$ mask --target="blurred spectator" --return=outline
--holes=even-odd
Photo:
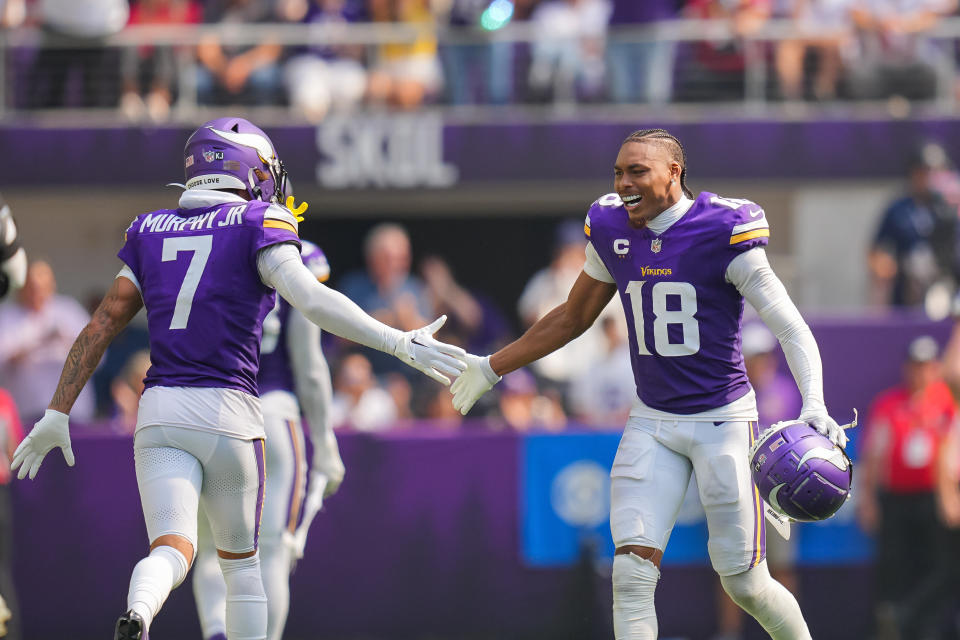
[[[619,429],[625,423],[631,408],[637,399],[637,390],[631,366],[629,344],[621,323],[609,315],[600,320],[606,343],[602,356],[572,380],[569,393],[572,412],[578,421],[590,425]]]
[[[42,35],[40,48],[30,73],[29,100],[32,108],[49,108],[68,104],[73,83],[69,81],[74,74],[80,74],[80,98],[78,107],[104,107],[117,105],[118,50],[104,46],[105,38],[122,30],[128,21],[129,9],[127,0],[38,0],[36,4]]]
[[[958,412],[948,387],[941,378],[937,344],[932,337],[922,336],[910,342],[901,384],[880,394],[875,400],[868,418],[858,468],[858,519],[862,528],[876,536],[876,610],[878,631],[889,632],[893,615],[942,560],[938,555],[940,528],[935,492],[938,457]],[[910,638],[926,638],[928,619],[899,619]]]
[[[410,421],[413,417],[412,404],[413,392],[413,388],[409,380],[399,373],[388,373],[385,377],[384,387],[394,402],[396,417],[396,421]]]
[[[175,47],[146,45],[122,50],[121,71],[123,90],[120,101],[120,109],[127,118],[134,121],[142,119],[145,115],[155,122],[168,120],[174,92],[177,66]],[[202,8],[196,0],[141,0],[132,6],[129,25],[179,25],[200,23],[202,16]]]
[[[613,7],[609,21],[611,32],[608,37],[606,59],[611,100],[618,103],[632,103],[639,102],[661,104],[668,102],[672,95],[675,43],[648,38],[638,39],[633,36],[619,37],[617,29],[636,28],[643,26],[654,28],[658,22],[677,18],[678,12],[678,0],[647,0],[641,3],[634,0],[613,0]]]
[[[13,529],[11,501],[9,486],[12,477],[10,466],[14,452],[24,435],[17,408],[10,394],[0,388],[0,448],[4,452],[0,459],[0,635],[7,640],[21,640],[18,600],[12,574],[14,556],[12,548]]]
[[[424,397],[422,403],[423,408],[417,413],[429,421],[431,428],[442,431],[454,431],[461,426],[464,417],[453,406],[448,388],[437,385],[429,385],[422,388]]]
[[[332,423],[335,428],[349,427],[361,431],[379,431],[389,429],[393,426],[397,416],[396,406],[393,398],[388,391],[379,386],[369,360],[359,353],[352,353],[343,358],[334,380],[334,391],[332,412]]]
[[[491,353],[509,342],[513,335],[507,320],[492,300],[482,294],[469,291],[455,280],[447,262],[438,256],[429,256],[420,263],[420,272],[426,287],[426,292],[432,304],[431,318],[445,314],[449,317],[441,332],[445,341],[462,346],[471,353]]]
[[[772,9],[771,0],[688,0],[684,13],[690,19],[729,21],[733,35],[732,39],[726,41],[716,40],[703,41],[696,44],[690,68],[684,70],[684,83],[681,98],[700,101],[742,99],[745,93],[744,75],[745,63],[743,38],[757,32],[769,19]]]
[[[510,0],[449,0],[445,18],[455,33],[483,38],[483,42],[474,42],[446,45],[441,52],[445,69],[445,81],[450,103],[457,105],[480,103],[507,104],[512,100],[514,76],[513,68],[514,54],[514,43],[497,41],[495,31],[510,23],[515,8]]]
[[[797,419],[801,412],[802,401],[794,379],[780,371],[778,356],[779,344],[776,338],[760,321],[744,325],[742,332],[742,350],[747,376],[755,392],[761,430],[781,421]],[[791,525],[791,536],[788,541],[770,528],[766,529],[767,564],[773,577],[798,598],[799,582],[795,566],[798,542],[802,527],[798,522]],[[717,581],[718,610],[718,634],[714,640],[739,640],[744,637],[744,611],[732,601]]]
[[[505,375],[499,386],[499,405],[501,416],[509,428],[516,431],[525,432],[534,429],[541,429],[560,432],[566,425],[566,417],[557,396],[540,394],[535,379],[526,369],[519,369]]]
[[[403,330],[412,330],[425,325],[430,314],[429,304],[423,283],[410,272],[412,258],[410,240],[406,231],[402,226],[391,223],[382,223],[372,228],[365,237],[364,252],[367,268],[365,272],[355,271],[346,275],[340,284],[340,290],[368,313],[383,322]]]
[[[292,107],[302,113],[309,122],[320,122],[330,111],[345,113],[357,106],[365,95],[367,83],[367,72],[362,62],[363,47],[355,45],[326,45],[318,42],[295,53],[285,66],[284,75],[289,101]],[[361,20],[364,16],[362,8],[346,0],[288,0],[285,4],[284,18],[290,21],[297,21],[326,28],[334,28]]]
[[[938,173],[950,169],[951,163],[944,148],[937,143],[929,142],[919,147],[909,162],[908,192],[891,203],[882,216],[868,259],[872,283],[871,299],[874,304],[898,307],[927,307],[929,312],[942,318],[947,313],[958,274],[957,235],[957,218],[956,207],[949,205],[941,193],[934,188],[934,180]]]
[[[220,36],[228,36],[244,25],[272,22],[274,18],[270,3],[253,0],[211,0],[205,4],[204,23],[218,25],[217,35],[211,33],[202,38],[197,50],[198,64],[196,68],[197,98],[200,104],[213,104],[249,102],[259,105],[274,104],[278,98],[281,77],[278,61],[282,51],[280,44],[272,41],[265,41],[250,45],[225,44]]]
[[[554,308],[566,301],[570,289],[584,266],[586,241],[583,234],[583,222],[571,220],[559,225],[556,232],[554,255],[550,265],[536,273],[526,285],[518,302],[518,311],[524,327],[528,327]],[[600,322],[596,322],[586,332],[563,348],[540,359],[532,365],[534,373],[554,386],[564,387],[575,377],[586,370],[602,356],[606,339]],[[617,318],[617,312],[621,309],[619,299],[616,295],[600,316]]]
[[[957,8],[957,0],[855,0],[853,18],[859,31],[857,55],[847,74],[850,96],[857,99],[871,99],[901,96],[910,99],[928,99],[935,96],[937,88],[936,65],[939,57],[947,54],[923,34],[935,26],[941,17],[953,13]]]
[[[851,9],[854,0],[794,0],[790,11],[785,17],[793,20],[799,38],[779,41],[776,46],[776,65],[781,97],[788,100],[802,100],[805,93],[805,68],[808,58],[812,55],[816,58],[810,93],[815,100],[830,100],[836,97],[843,64],[844,50],[852,44],[853,28]]]
[[[531,60],[528,82],[532,97],[536,100],[552,100],[556,102],[574,102],[578,96],[594,100],[600,96],[604,78],[604,40],[611,8],[609,0],[548,0],[537,6],[530,19],[535,35],[532,43]]]
[[[79,303],[69,297],[56,294],[56,280],[52,269],[46,261],[36,260],[29,265],[25,286],[18,293],[17,301],[0,305],[0,387],[8,389],[19,409],[22,420],[30,425],[42,416],[56,388],[64,363],[74,341],[89,320],[89,316]],[[89,384],[81,393],[70,415],[79,425],[89,421],[93,414],[93,394]]]
[[[144,380],[151,365],[149,351],[143,349],[133,354],[128,360],[121,373],[111,383],[111,394],[114,404],[115,412],[113,423],[115,430],[121,433],[133,435],[136,425],[140,398],[144,389]]]
[[[375,104],[386,104],[407,110],[416,108],[437,94],[441,87],[442,74],[437,52],[437,40],[431,29],[434,19],[426,0],[369,0],[369,13],[373,21],[406,25],[417,30],[417,37],[413,42],[385,44],[379,47],[378,54],[369,74],[368,97]]]
[[[0,28],[12,28],[21,26],[26,21],[27,15],[27,11],[26,0],[4,0],[0,2]]]

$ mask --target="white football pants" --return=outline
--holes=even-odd
[[[261,399],[266,433],[266,474],[269,480],[266,486],[259,541],[261,571],[268,604],[268,640],[280,640],[286,621],[289,605],[289,576],[292,560],[289,549],[283,542],[284,531],[292,533],[297,527],[305,495],[307,473],[304,438],[297,401],[292,394],[280,391],[266,393]],[[225,587],[212,539],[202,522],[199,532],[199,546],[193,578],[193,588],[204,639],[210,640],[225,632]]]

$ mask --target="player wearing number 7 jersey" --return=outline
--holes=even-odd
[[[12,467],[32,479],[51,448],[60,447],[69,466],[74,464],[66,415],[110,342],[140,309],[146,307],[152,360],[140,402],[134,444],[136,474],[151,552],[135,566],[129,586],[127,610],[116,623],[115,640],[142,640],[169,592],[184,580],[196,552],[198,505],[203,501],[226,585],[226,634],[229,640],[265,640],[267,632],[267,609],[257,551],[264,484],[264,425],[258,393],[257,376],[263,319],[274,306],[275,290],[311,321],[337,335],[390,353],[440,382],[463,369],[463,351],[432,339],[443,318],[422,329],[403,333],[374,320],[347,298],[319,283],[301,259],[297,217],[281,205],[287,175],[267,135],[241,118],[222,118],[206,123],[188,139],[183,156],[187,182],[178,207],[137,216],[127,231],[120,257],[124,265],[94,316],[72,347],[48,411],[15,452]]]
[[[629,417],[611,472],[611,529],[616,548],[613,570],[614,624],[617,640],[652,640],[658,636],[654,597],[662,557],[692,472],[696,474],[708,523],[710,560],[728,594],[777,640],[809,640],[810,635],[795,598],[769,575],[765,561],[765,532],[761,501],[750,478],[748,449],[758,434],[756,401],[744,369],[740,333],[744,299],[748,300],[778,337],[803,398],[801,418],[842,444],[845,434],[828,415],[823,402],[821,360],[813,336],[768,263],[764,250],[770,231],[763,210],[754,203],[702,193],[695,198],[686,187],[686,162],[681,143],[665,130],[635,131],[622,145],[614,167],[616,192],[600,198],[590,209],[584,229],[588,239],[584,269],[565,302],[532,326],[521,338],[487,358],[467,355],[468,370],[453,383],[454,406],[465,413],[501,376],[558,349],[589,327],[614,294],[620,294],[627,322],[638,397]]]

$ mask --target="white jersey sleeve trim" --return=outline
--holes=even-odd
[[[137,278],[128,265],[124,264],[124,265],[118,273],[115,279],[122,277],[126,278],[131,281],[140,293],[142,298],[143,293],[141,286]]]
[[[296,229],[298,229],[298,223],[296,218],[288,209],[276,204],[271,204],[264,212],[264,220],[278,220],[292,225]]]
[[[802,396],[804,411],[824,407],[823,392],[822,363],[817,344],[810,330],[783,285],[770,266],[763,247],[755,247],[735,257],[728,266],[725,277],[757,311],[761,319],[777,337],[783,349],[789,367]]]
[[[585,251],[585,261],[583,270],[587,275],[596,280],[607,283],[615,283],[615,280],[601,260],[592,242],[588,242]]]
[[[364,312],[358,305],[342,294],[320,283],[303,263],[299,249],[289,242],[265,247],[258,254],[258,269],[263,283],[271,287],[312,322],[331,333],[369,347],[393,354],[403,333],[376,320]]]
[[[741,233],[762,228],[770,228],[765,216],[759,220],[753,221],[735,226],[731,232],[731,236],[740,234]]]

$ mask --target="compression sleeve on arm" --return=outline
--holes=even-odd
[[[330,409],[332,401],[332,386],[329,368],[320,345],[321,332],[319,327],[298,312],[292,311],[288,319],[287,349],[290,356],[296,394],[302,411],[308,422],[314,447],[324,446],[328,439],[333,437]]]
[[[820,407],[824,407],[821,357],[815,339],[783,285],[770,266],[763,248],[757,247],[736,256],[729,264],[726,273],[726,278],[757,311],[764,323],[777,337],[784,351],[787,362],[802,396],[804,410]]]
[[[278,293],[312,322],[331,333],[369,347],[392,354],[403,334],[398,330],[381,323],[370,316],[346,296],[320,283],[303,263],[298,248],[292,244],[287,243],[268,246],[258,253],[258,269],[263,283],[276,289]]]

